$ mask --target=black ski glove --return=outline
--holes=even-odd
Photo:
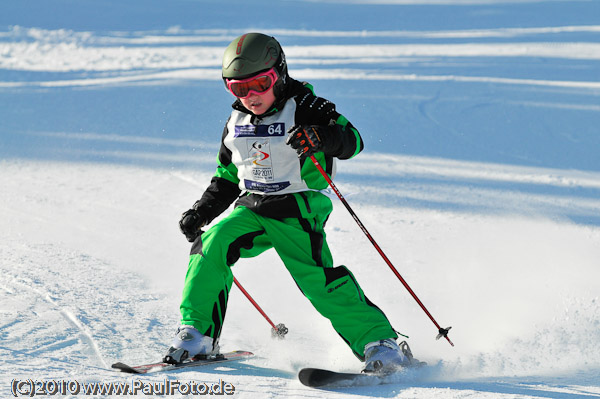
[[[327,143],[327,127],[316,125],[294,125],[288,131],[288,136],[286,143],[296,150],[299,157],[305,156],[308,157],[319,151],[326,152],[327,148],[326,141]]]
[[[204,232],[200,229],[206,224],[206,217],[203,216],[201,212],[193,208],[183,213],[181,218],[179,222],[180,230],[186,237],[189,242],[194,242],[196,238]]]

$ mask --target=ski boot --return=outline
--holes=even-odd
[[[218,342],[214,342],[213,338],[201,334],[194,326],[182,325],[178,329],[170,347],[163,359],[164,363],[175,364],[181,363],[187,359],[217,356],[219,352]]]
[[[379,373],[386,374],[396,371],[401,368],[414,367],[419,367],[425,364],[414,358],[408,344],[404,340],[398,345],[394,339],[387,339],[368,343],[365,347],[365,364],[364,373]]]

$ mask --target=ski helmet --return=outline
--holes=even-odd
[[[260,33],[247,33],[237,38],[231,42],[225,50],[222,65],[222,79],[244,79],[273,68],[279,76],[274,88],[275,97],[279,97],[288,81],[288,76],[287,65],[284,53],[278,41],[273,37]]]

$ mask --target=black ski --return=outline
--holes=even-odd
[[[203,366],[226,362],[236,361],[246,359],[254,356],[252,352],[238,350],[221,354],[207,358],[187,360],[181,363],[173,364],[162,362],[146,364],[134,366],[130,366],[121,362],[113,363],[112,368],[120,370],[122,372],[136,374],[143,374],[159,372],[183,368],[187,368]]]
[[[385,383],[386,374],[372,373],[354,373],[338,372],[324,369],[314,368],[305,368],[300,370],[298,376],[301,383],[307,386],[312,387],[337,386],[349,386],[372,385],[376,385]]]
[[[304,368],[300,370],[298,377],[302,384],[311,387],[338,387],[365,386],[395,383],[402,383],[411,380],[418,376],[419,370],[424,369],[427,364],[414,359],[411,365],[397,369],[399,370],[388,372],[362,372],[358,373],[346,372],[338,372],[330,370],[315,368]]]

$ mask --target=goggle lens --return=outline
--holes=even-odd
[[[232,80],[228,79],[226,80],[227,86],[233,95],[239,98],[246,98],[250,96],[252,92],[258,94],[262,94],[264,93],[273,87],[277,79],[277,75],[272,68],[266,72],[244,80]]]

